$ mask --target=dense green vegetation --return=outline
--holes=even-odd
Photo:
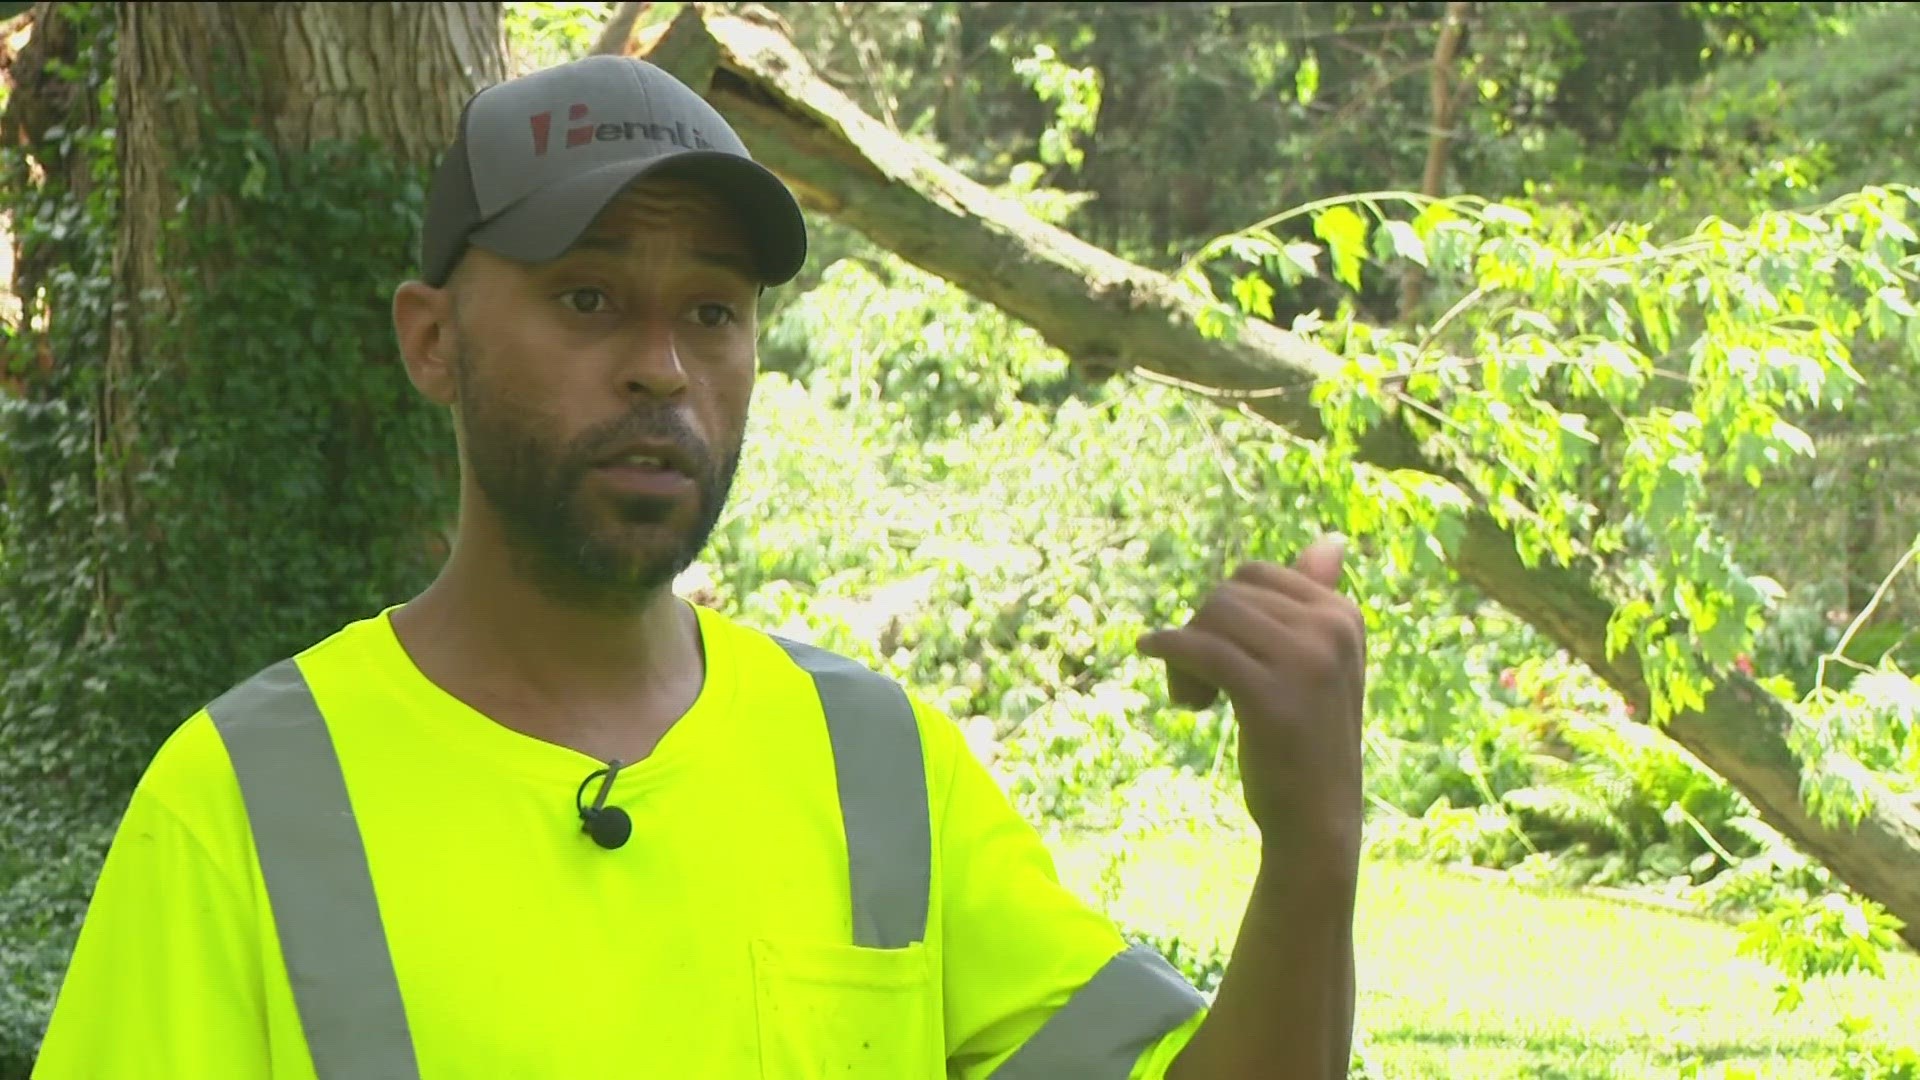
[[[1253,316],[1302,330],[1343,359],[1344,372],[1315,391],[1331,436],[1308,445],[1251,414],[1145,377],[1093,380],[1024,326],[821,216],[807,275],[769,299],[753,427],[734,502],[683,591],[765,628],[803,635],[891,671],[961,721],[1021,807],[1056,842],[1067,877],[1208,987],[1217,978],[1249,872],[1229,712],[1169,708],[1160,671],[1132,650],[1140,631],[1175,620],[1239,561],[1289,557],[1321,530],[1354,537],[1347,582],[1369,621],[1369,860],[1361,923],[1363,1073],[1379,1076],[1920,1077],[1920,976],[1891,918],[1765,824],[1755,807],[1539,630],[1475,592],[1446,568],[1463,507],[1449,484],[1354,464],[1353,446],[1388,409],[1410,418],[1536,556],[1586,572],[1618,607],[1616,644],[1645,658],[1655,721],[1737,670],[1792,704],[1803,761],[1844,753],[1902,798],[1920,798],[1916,464],[1920,194],[1911,189],[1920,120],[1920,9],[1884,4],[1471,4],[1444,95],[1454,102],[1436,190],[1420,190],[1434,142],[1431,70],[1445,4],[1193,5],[772,4],[814,64],[872,114],[1043,216],[1216,300],[1215,333]],[[114,812],[157,739],[244,668],[399,596],[428,569],[421,517],[444,505],[432,418],[406,401],[400,371],[355,362],[385,352],[383,292],[405,270],[418,182],[327,155],[287,162],[239,134],[192,181],[246,192],[247,219],[195,257],[251,264],[177,322],[200,365],[147,386],[161,422],[222,433],[142,480],[172,541],[153,550],[98,501],[92,441],[115,220],[110,21],[72,4],[95,61],[68,72],[99,108],[65,137],[81,166],[38,179],[10,146],[0,189],[22,251],[51,294],[60,375],[0,393],[0,924],[0,1077],[24,1072]],[[579,53],[614,5],[507,4],[507,35],[523,65]],[[310,436],[344,429],[379,451],[379,471],[330,470],[344,452]],[[1651,914],[1572,892],[1629,889],[1720,921]],[[269,620],[203,618],[264,593],[285,599]],[[1814,804],[1844,816],[1855,793],[1818,771]],[[109,577],[137,599],[103,626],[96,600]],[[1504,883],[1467,882],[1407,863],[1474,864]],[[39,336],[9,327],[16,372],[31,370]],[[309,568],[299,589],[265,580],[287,564]],[[233,519],[194,539],[204,506]],[[244,470],[271,453],[283,485]]]

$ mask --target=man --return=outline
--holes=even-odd
[[[1225,691],[1239,716],[1247,804],[1265,839],[1262,867],[1224,984],[1212,1005],[1062,888],[1037,834],[1018,818],[950,720],[851,662],[751,630],[675,597],[671,582],[700,552],[728,496],[749,409],[760,289],[790,280],[804,261],[805,229],[794,199],[692,90],[639,60],[598,56],[500,84],[469,101],[429,197],[421,278],[397,289],[392,314],[409,378],[454,417],[462,480],[457,544],[430,588],[266,670],[192,716],[163,747],[138,787],[107,860],[34,1073],[45,1080],[100,1078],[882,1078],[1342,1077],[1353,1003],[1351,924],[1360,830],[1361,619],[1337,590],[1340,549],[1318,544],[1293,568],[1254,564],[1221,585],[1189,626],[1148,634],[1140,648],[1168,663],[1175,699],[1198,708]]]

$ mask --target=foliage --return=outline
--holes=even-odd
[[[510,71],[518,74],[564,62],[585,54],[595,42],[602,26],[620,5],[610,2],[591,3],[527,2],[522,1],[502,4],[504,36],[508,46]],[[678,6],[653,4],[648,7]]]
[[[1896,670],[1885,668],[1859,676],[1842,692],[1823,686],[1810,695],[1803,712],[1803,720],[1790,735],[1796,754],[1806,761],[1844,760],[1855,764],[1859,769],[1830,769],[1809,775],[1804,795],[1810,807],[1825,820],[1858,822],[1866,807],[1854,778],[1862,771],[1878,778],[1897,795],[1920,791],[1920,683]]]
[[[1592,568],[1621,595],[1609,636],[1609,651],[1634,648],[1646,666],[1653,720],[1702,702],[1714,668],[1730,668],[1749,653],[1781,586],[1741,567],[1735,545],[1715,527],[1708,484],[1723,479],[1759,488],[1778,464],[1813,452],[1812,442],[1784,414],[1790,409],[1840,409],[1858,399],[1866,380],[1850,360],[1859,341],[1897,341],[1909,366],[1920,328],[1909,292],[1917,263],[1913,188],[1871,188],[1809,213],[1767,212],[1744,228],[1712,218],[1685,237],[1663,243],[1637,225],[1583,231],[1577,222],[1497,203],[1412,201],[1423,208],[1405,229],[1370,229],[1344,202],[1312,208],[1321,219],[1344,211],[1339,227],[1321,229],[1335,271],[1393,257],[1427,262],[1459,295],[1447,320],[1420,335],[1363,326],[1346,306],[1326,324],[1300,323],[1344,357],[1345,370],[1315,388],[1336,458],[1392,407],[1427,439],[1431,451],[1482,492],[1494,517],[1517,535],[1523,560]],[[1282,240],[1262,225],[1207,248],[1278,269],[1293,263]],[[1397,497],[1431,506],[1446,537],[1464,503],[1447,489],[1430,486]],[[1242,310],[1216,300],[1209,279],[1188,271],[1180,281],[1214,305],[1216,332],[1224,332]],[[1375,201],[1355,199],[1381,219],[1387,218]]]
[[[1101,93],[1098,70],[1090,67],[1074,68],[1061,61],[1051,46],[1043,42],[1034,45],[1032,55],[1016,60],[1013,66],[1015,73],[1028,82],[1040,98],[1055,107],[1054,121],[1041,133],[1038,150],[1040,162],[1050,166],[1065,165],[1076,172],[1084,162],[1085,150],[1074,142],[1075,136],[1092,136],[1100,107]]]
[[[1053,161],[1049,179],[1096,195],[1076,221],[1086,238],[1153,266],[1184,255],[1223,225],[1253,220],[1274,206],[1419,181],[1433,126],[1428,78],[1444,5],[1423,3],[1014,5],[973,3],[901,3],[849,20],[844,5],[773,3],[811,60],[867,108],[990,184],[1024,161],[1049,161],[1041,142],[1057,137],[1055,105],[1035,101],[1021,64],[1043,54],[1099,80],[1098,125],[1115,136],[1088,143],[1083,164]],[[1824,28],[1843,4],[1704,3],[1627,6],[1476,5],[1453,75],[1463,88],[1449,188],[1497,196],[1520,195],[1528,185],[1593,170],[1620,157],[1609,144],[1628,105],[1647,90],[1688,84],[1718,63],[1754,55]]]
[[[1344,302],[1334,320],[1296,319],[1294,325],[1343,357],[1343,376],[1315,388],[1333,448],[1351,447],[1391,410],[1422,435],[1433,458],[1456,470],[1519,541],[1522,560],[1578,567],[1599,580],[1616,605],[1606,648],[1639,655],[1655,724],[1682,708],[1701,708],[1718,670],[1754,674],[1751,655],[1786,590],[1742,565],[1740,544],[1719,525],[1720,484],[1762,488],[1784,463],[1817,451],[1794,417],[1853,407],[1884,384],[1910,380],[1920,341],[1912,292],[1920,262],[1913,188],[1867,188],[1811,212],[1763,211],[1745,228],[1711,217],[1682,238],[1661,241],[1645,226],[1596,227],[1552,208],[1400,197],[1419,212],[1406,222],[1388,217],[1378,197],[1324,200],[1211,243],[1178,279],[1211,306],[1207,332],[1228,334],[1246,317],[1272,317],[1270,294],[1248,284],[1263,274],[1296,278],[1321,271],[1357,292],[1363,266],[1407,260],[1447,284],[1453,306],[1419,333],[1369,329]],[[1460,812],[1444,797],[1388,831],[1383,848],[1413,844],[1516,862],[1507,835],[1564,875],[1583,851],[1612,850],[1576,874],[1591,881],[1619,880],[1637,861],[1655,879],[1700,875],[1772,852],[1730,851],[1711,831],[1753,817],[1737,797],[1644,731],[1582,719],[1558,726],[1565,759],[1533,758],[1537,784],[1497,791],[1471,742],[1460,758],[1480,797]],[[1882,666],[1836,691],[1821,677],[1802,701],[1790,676],[1762,677],[1762,685],[1798,706],[1790,743],[1803,765],[1808,802],[1829,820],[1861,812],[1848,778],[1878,772],[1895,792],[1920,787],[1913,681],[1882,657]],[[1788,971],[1782,1001],[1794,1003],[1803,979],[1861,965],[1877,971],[1878,951],[1898,941],[1870,904],[1831,891],[1812,899],[1763,889],[1748,945]],[[1511,774],[1538,735],[1532,732],[1487,746]],[[1325,249],[1285,240],[1272,226],[1308,214]],[[1217,299],[1211,261],[1232,261],[1232,304]],[[1443,522],[1463,507],[1451,491],[1432,506]],[[1852,361],[1882,344],[1872,379]],[[1524,711],[1496,730],[1504,737],[1529,724]],[[1403,498],[1433,502],[1434,486]]]
[[[1879,951],[1897,946],[1896,932],[1900,924],[1871,901],[1854,901],[1831,893],[1815,901],[1788,899],[1776,903],[1746,925],[1740,949],[1742,955],[1757,955],[1779,969],[1785,978],[1776,986],[1776,1011],[1783,1012],[1798,1008],[1804,1001],[1803,983],[1822,977],[1861,971],[1885,977]]]
[[[58,704],[42,697],[72,671],[63,665],[59,644],[76,636],[84,619],[68,605],[45,603],[85,583],[90,557],[92,476],[81,460],[92,436],[82,406],[54,395],[41,401],[0,394],[0,471],[7,496],[0,522],[0,555],[12,588],[0,607],[1,681],[8,692],[0,709],[0,908],[0,1076],[25,1076],[90,886],[105,849],[102,827],[76,828],[69,795],[47,800],[25,777],[89,763],[86,753],[70,751],[56,724]],[[28,161],[18,147],[0,149],[9,213],[24,266],[42,249],[57,249],[59,258],[35,295],[25,297],[21,330],[3,344],[9,374],[24,370],[32,355],[25,346],[42,333],[54,349],[102,354],[106,345],[117,200],[115,185],[104,181],[83,194],[53,183],[38,187],[22,184]],[[75,173],[110,182],[114,174],[112,128],[113,109],[111,15],[100,5],[74,4],[63,13],[81,44],[73,62],[53,60],[53,75],[83,86],[103,111],[102,127],[54,132],[59,153],[79,160]],[[42,670],[43,692],[17,699],[18,671]],[[37,489],[47,492],[44,502],[28,504],[13,493]],[[14,449],[19,441],[44,448],[39,461]],[[51,306],[63,316],[49,325],[44,313]],[[52,543],[38,537],[45,530],[60,538]],[[39,566],[27,563],[37,549]]]
[[[1623,113],[1617,152],[1621,161],[1660,162],[1665,171],[1651,184],[1636,176],[1630,184],[1618,170],[1595,169],[1589,180],[1614,186],[1616,212],[1639,219],[1674,222],[1707,216],[1744,216],[1767,208],[1803,206],[1914,172],[1914,121],[1920,102],[1916,97],[1914,46],[1920,43],[1920,17],[1907,5],[1860,4],[1827,21],[1819,30],[1747,60],[1715,68],[1695,83],[1665,87],[1643,96]]]
[[[1408,739],[1374,725],[1369,737],[1378,757],[1369,761],[1369,790],[1383,812],[1369,829],[1372,848],[1378,855],[1514,869],[1524,880],[1639,887],[1704,898],[1726,873],[1767,867],[1762,891],[1777,886],[1772,862],[1786,847],[1765,842],[1771,834],[1744,799],[1678,747],[1631,720],[1611,692],[1562,656],[1552,655],[1503,670],[1485,711]],[[1748,900],[1729,894],[1718,898],[1729,911]]]
[[[1744,926],[1739,953],[1760,957],[1777,969],[1781,977],[1774,987],[1776,1014],[1799,1010],[1806,1002],[1805,991],[1807,984],[1862,971],[1878,979],[1887,976],[1881,953],[1899,947],[1897,933],[1902,924],[1873,902],[1830,893],[1817,899],[1779,898]],[[1843,1056],[1833,1076],[1842,1080],[1913,1080],[1920,1077],[1920,1056],[1913,1048],[1883,1045],[1873,1038],[1873,1022],[1866,1017],[1849,1013],[1836,1023],[1843,1037]]]

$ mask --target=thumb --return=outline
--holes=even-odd
[[[1347,542],[1344,536],[1336,533],[1324,536],[1317,540],[1302,553],[1296,563],[1296,569],[1320,584],[1330,589],[1338,590]]]

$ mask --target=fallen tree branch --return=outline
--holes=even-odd
[[[632,38],[635,26],[650,5],[646,2],[623,2],[603,28],[599,37],[589,51],[589,55],[625,55]]]
[[[691,3],[672,23],[643,32],[638,51],[683,79],[714,104],[763,163],[783,177],[809,209],[833,216],[882,246],[1024,321],[1077,364],[1100,371],[1141,370],[1220,391],[1303,387],[1338,372],[1340,359],[1305,338],[1255,319],[1230,339],[1210,339],[1196,328],[1201,305],[1169,280],[1040,221],[892,133],[817,76],[771,15],[723,14]],[[1677,713],[1661,729],[1750,800],[1763,818],[1860,894],[1874,899],[1906,923],[1905,939],[1920,949],[1920,811],[1859,771],[1854,776],[1870,807],[1858,826],[1824,824],[1802,799],[1803,768],[1786,741],[1795,718],[1782,702],[1735,672],[1723,673],[1702,710]],[[1390,411],[1359,445],[1360,459],[1379,468],[1420,470],[1456,482],[1476,504],[1448,561],[1459,576],[1539,630],[1609,683],[1643,716],[1651,715],[1649,689],[1637,654],[1607,655],[1606,633],[1613,609],[1592,577],[1576,569],[1522,560],[1513,535],[1498,523],[1459,473],[1435,461],[1397,412]],[[1302,438],[1317,439],[1326,433],[1320,414],[1304,392],[1243,399],[1238,404]]]

